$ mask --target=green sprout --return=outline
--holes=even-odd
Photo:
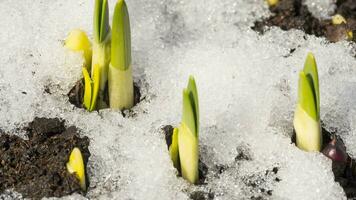
[[[199,133],[199,114],[198,95],[194,78],[190,76],[187,88],[183,90],[183,112],[182,121],[179,127],[174,129],[172,137],[172,142],[169,147],[169,151],[173,164],[176,168],[181,170],[182,176],[191,183],[194,184],[198,182],[199,176],[198,166],[199,160],[199,139],[198,141]]]
[[[105,89],[107,82],[107,76],[108,67],[110,60],[110,37],[109,14],[108,4],[107,0],[95,0],[94,17],[94,24],[93,31],[94,29],[93,37],[94,35],[93,44],[93,48],[91,76],[94,83],[94,85],[98,85],[99,91],[92,90],[92,105],[89,107],[95,109],[106,108],[107,106],[104,100],[105,94]],[[100,73],[99,77],[96,73]]]
[[[126,4],[124,0],[119,0],[116,5],[115,8],[113,20],[112,36],[111,45],[111,61],[109,67],[108,79],[110,108],[123,110],[133,107],[134,101],[134,90],[132,73],[131,60],[131,41],[130,24],[128,10]]]
[[[294,117],[294,128],[296,132],[296,143],[299,148],[306,151],[320,151],[322,143],[322,136],[320,124],[320,106],[319,85],[317,65],[316,64],[315,59],[312,53],[309,53],[306,60],[304,68],[300,73],[299,76],[298,97],[298,101]]]

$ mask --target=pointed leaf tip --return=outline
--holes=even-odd
[[[85,168],[83,158],[81,152],[79,148],[75,147],[72,151],[69,157],[69,159],[67,163],[67,169],[69,173],[75,173],[76,176],[80,183],[81,188],[82,188],[85,192],[86,188]]]
[[[111,51],[111,62],[113,66],[122,70],[125,70],[129,68],[131,64],[131,35],[129,15],[128,10],[126,4],[124,0],[119,0],[116,5],[114,13],[113,22],[111,45],[112,50]]]
[[[319,84],[318,71],[316,61],[314,56],[312,53],[308,53],[303,70],[312,88],[313,96],[314,96],[317,115],[317,119],[321,118],[320,117],[320,103]]]

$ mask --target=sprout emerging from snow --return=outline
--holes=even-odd
[[[109,67],[108,77],[109,95],[110,108],[123,110],[133,107],[134,101],[134,90],[132,73],[131,60],[131,38],[129,17],[128,10],[126,4],[124,0],[119,0],[116,5],[115,8],[113,20],[112,36],[111,47],[111,61]]]
[[[94,109],[97,107],[98,109],[102,108],[106,108],[107,106],[104,100],[105,93],[104,93],[107,81],[107,76],[108,67],[110,60],[110,37],[109,14],[108,4],[107,0],[95,0],[94,18],[94,22],[93,33],[94,38],[93,43],[93,50],[92,65],[91,74],[92,80],[94,84],[100,86],[98,91],[92,90],[92,104],[94,104],[89,107]],[[95,99],[98,98],[98,100]]]
[[[198,95],[194,78],[190,75],[189,82],[187,88],[183,90],[183,112],[182,121],[179,127],[174,129],[172,137],[172,142],[169,148],[170,155],[174,165],[177,169],[181,169],[181,173],[183,177],[189,182],[194,184],[198,182],[199,176],[198,166],[199,160],[199,142],[198,138],[199,134],[199,114]]]
[[[320,107],[319,86],[317,66],[313,54],[309,53],[306,60],[304,68],[299,74],[298,103],[295,111],[294,120],[294,128],[296,132],[296,142],[298,147],[303,150],[308,151],[320,151],[322,143],[322,136],[320,124]]]
[[[91,45],[89,40],[84,32],[79,30],[72,31],[69,35],[66,41],[66,46],[70,49],[76,51],[84,51],[84,55],[86,63],[82,70],[85,85],[84,92],[83,104],[86,109],[90,111],[97,109],[107,108],[108,106],[103,97],[109,97],[110,108],[123,110],[133,108],[134,100],[134,91],[131,62],[131,38],[129,16],[126,4],[124,0],[119,0],[116,4],[114,14],[112,36],[109,24],[109,13],[107,0],[96,0],[94,12],[94,32],[93,49],[91,49]],[[108,83],[108,91],[105,85]]]
[[[71,153],[69,157],[69,161],[67,163],[67,169],[70,174],[75,173],[76,176],[80,183],[80,185],[83,191],[87,190],[86,189],[86,185],[85,170],[83,158],[80,150],[78,149],[80,148],[74,148]]]

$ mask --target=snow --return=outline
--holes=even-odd
[[[356,78],[354,51],[348,42],[330,44],[325,39],[308,36],[297,30],[286,32],[274,27],[263,35],[259,35],[249,28],[255,20],[270,15],[267,6],[262,0],[227,0],[223,1],[205,0],[190,1],[186,0],[127,0],[131,22],[134,79],[140,86],[145,99],[134,108],[132,116],[124,118],[121,113],[107,109],[102,111],[89,113],[70,104],[66,95],[81,75],[81,56],[62,48],[63,39],[71,29],[81,28],[91,36],[93,2],[84,0],[20,1],[3,0],[0,4],[1,25],[0,40],[0,128],[8,133],[23,134],[18,127],[25,127],[35,116],[64,118],[67,125],[75,125],[81,130],[81,134],[89,137],[91,155],[88,168],[90,186],[87,197],[93,199],[188,199],[193,191],[213,192],[216,200],[231,199],[248,199],[253,196],[268,199],[346,199],[343,189],[334,180],[330,161],[320,154],[302,152],[291,143],[293,113],[296,101],[298,72],[302,69],[306,55],[310,51],[314,53],[319,67],[321,106],[321,118],[329,130],[337,129],[346,143],[347,149],[351,155],[356,156],[356,110],[354,106]],[[161,128],[165,125],[178,125],[181,119],[182,89],[186,86],[189,74],[194,75],[197,82],[201,115],[200,148],[201,159],[209,168],[205,185],[193,186],[177,176],[170,160]],[[331,4],[323,4],[323,9],[317,8],[323,17]],[[247,154],[250,159],[234,160],[239,153]],[[62,199],[79,199],[77,194]],[[110,0],[111,17],[115,1]],[[275,167],[279,168],[277,173],[270,172]],[[251,181],[256,183],[257,187],[251,187]],[[47,87],[51,94],[44,92]],[[219,166],[225,169],[219,172]],[[266,193],[271,189],[271,196]]]
[[[305,2],[304,2],[308,7],[308,8],[314,16],[320,19],[330,19],[330,16],[334,14],[336,7],[335,2],[336,4],[336,0],[305,0]]]

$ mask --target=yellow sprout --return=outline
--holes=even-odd
[[[274,5],[278,4],[279,0],[266,0],[269,6],[276,6]]]
[[[85,32],[79,29],[75,29],[70,32],[65,41],[65,45],[68,49],[79,52],[83,52],[83,54],[85,61],[85,65],[89,72],[92,56],[92,49],[91,44]]]
[[[347,36],[349,40],[352,40],[353,38],[353,31],[347,31]]]
[[[343,23],[345,24],[347,23],[345,19],[342,15],[338,14],[337,14],[333,16],[332,17],[332,24],[335,25],[339,25]]]
[[[69,159],[69,160],[67,163],[67,169],[70,174],[75,173],[75,174],[77,178],[80,182],[80,187],[81,185],[82,190],[86,191],[86,185],[85,170],[83,158],[81,152],[78,148],[74,148],[71,153]]]

